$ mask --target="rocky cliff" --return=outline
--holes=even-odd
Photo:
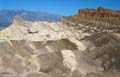
[[[20,17],[16,16],[12,25],[7,28],[0,31],[0,77],[120,77],[120,55],[120,36],[119,32],[115,32],[116,29],[112,29],[112,31],[106,31],[106,29],[102,29],[102,28],[98,29],[92,22],[91,26],[86,25],[88,22],[85,23],[79,22],[73,19],[73,17],[67,17],[62,21],[64,22],[32,22],[24,20]],[[99,8],[98,11],[104,12],[104,8]]]
[[[79,10],[78,14],[74,16],[70,16],[66,17],[63,18],[63,22],[65,21],[66,23],[66,20],[68,24],[69,23],[68,21],[72,22],[73,23],[75,24],[73,25],[79,25],[79,23],[80,23],[88,27],[93,28],[93,31],[95,28],[95,32],[101,32],[101,30],[104,31],[109,32],[107,31],[112,32],[120,32],[119,30],[120,26],[120,21],[119,23],[120,19],[120,12],[108,9],[107,9],[100,7],[97,9],[83,9]]]

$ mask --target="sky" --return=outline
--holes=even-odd
[[[77,13],[79,9],[88,8],[96,8],[100,6],[107,8],[116,10],[120,10],[120,0],[0,0],[0,10],[6,9],[13,10],[19,10],[17,9],[25,10],[36,11],[40,11],[52,13],[61,15],[66,16],[73,15],[77,14]]]

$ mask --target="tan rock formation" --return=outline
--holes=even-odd
[[[78,25],[79,23],[84,25],[90,27],[92,26],[98,28],[96,29],[101,29],[102,31],[105,30],[109,31],[114,30],[114,32],[118,32],[118,30],[120,27],[120,21],[119,23],[120,19],[120,12],[108,9],[107,9],[100,7],[97,9],[83,9],[79,10],[78,14],[75,16],[71,16],[65,17],[63,18],[63,22],[68,24],[68,23],[72,25]]]

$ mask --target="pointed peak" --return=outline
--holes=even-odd
[[[25,20],[18,16],[15,16],[13,23],[14,26],[19,26],[26,27],[31,26],[32,22]]]
[[[14,19],[13,23],[14,21],[14,23],[19,22],[23,21],[21,22],[25,21],[19,16],[15,16]]]
[[[24,20],[19,16],[15,16],[14,19],[17,20]]]
[[[25,24],[25,20],[18,16],[15,16],[14,19],[13,24],[16,25],[24,25]]]

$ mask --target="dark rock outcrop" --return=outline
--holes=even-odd
[[[93,64],[98,64],[102,67],[104,71],[119,70],[120,70],[120,60],[119,62],[120,58],[119,56],[120,54],[120,36],[116,34],[108,33],[97,33],[90,36],[91,37],[85,38],[87,39],[85,40],[90,42],[86,45],[87,47],[85,54],[87,55],[86,57],[88,61],[92,62],[91,63],[93,62]]]

